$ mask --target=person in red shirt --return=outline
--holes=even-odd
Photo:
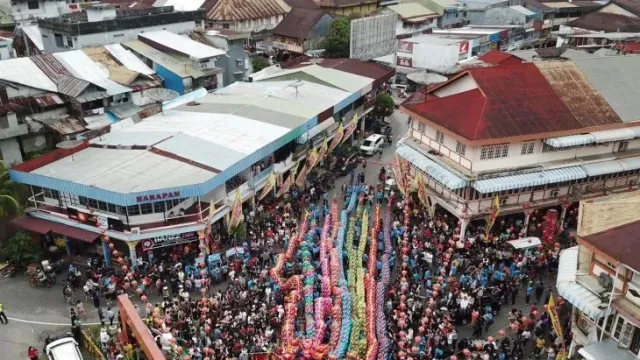
[[[39,356],[38,350],[35,348],[30,346],[28,349],[28,356],[30,360],[38,360],[38,356]]]

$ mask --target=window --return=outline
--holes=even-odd
[[[97,206],[98,209],[103,211],[107,211],[108,207],[107,208],[107,203],[102,201],[98,201]]]
[[[223,28],[225,29],[229,29],[230,25],[228,24],[223,24]]]
[[[122,206],[116,205],[116,213],[124,215],[128,214],[126,212],[126,207]]]
[[[521,155],[525,155],[532,154],[534,150],[535,144],[534,140],[529,142],[526,142],[522,143],[521,151]]]
[[[465,155],[466,151],[466,145],[458,141],[456,143],[456,147],[455,152],[463,156]]]
[[[153,204],[154,212],[155,213],[164,213],[165,209],[164,204],[166,203],[162,202],[156,202]]]
[[[107,203],[108,209],[107,211],[111,213],[117,213],[117,209],[115,204],[109,203]]]
[[[35,10],[39,9],[39,2],[36,0],[34,1],[28,1],[27,3],[29,11],[30,10]]]
[[[59,47],[64,47],[64,40],[62,35],[60,34],[54,34],[55,42],[56,46]]]
[[[68,47],[72,48],[73,46],[73,42],[72,37],[67,37],[67,47]]]
[[[615,327],[614,331],[613,336],[614,339],[618,340],[622,331],[624,324],[624,318],[620,316],[618,316]]]
[[[93,209],[97,208],[98,204],[97,206],[97,201],[94,199],[88,199],[87,205],[89,208],[93,208]]]
[[[426,127],[427,126],[423,123],[419,122],[417,124],[417,130],[422,133],[425,133]]]
[[[45,197],[55,199],[59,199],[60,196],[58,190],[48,189],[44,188],[43,191]]]
[[[145,203],[140,205],[140,213],[144,215],[145,214],[149,214],[153,213],[153,208],[151,204],[152,203]]]
[[[481,153],[480,158],[481,160],[490,159],[503,158],[508,156],[508,152],[509,144],[501,144],[503,145],[486,146],[481,148]]]
[[[436,141],[441,144],[445,143],[444,142],[444,134],[442,132],[438,131],[436,131]]]
[[[134,205],[132,206],[128,206],[127,209],[128,215],[131,216],[140,215],[140,208],[138,205]]]
[[[86,197],[80,196],[79,195],[78,200],[79,204],[83,206],[87,206],[88,199]]]

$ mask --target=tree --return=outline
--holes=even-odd
[[[387,92],[383,92],[376,97],[375,104],[375,109],[376,113],[382,116],[388,116],[392,114],[395,108],[395,102],[391,95],[390,96]]]
[[[262,56],[256,55],[251,58],[251,63],[253,71],[254,72],[258,72],[265,68],[270,66],[269,62],[266,58]]]
[[[2,250],[7,259],[13,264],[20,269],[25,267],[31,263],[37,263],[41,261],[42,257],[42,253],[39,247],[33,245],[29,233],[22,231],[17,231]]]
[[[19,203],[17,199],[16,190],[14,184],[9,177],[9,173],[5,166],[0,162],[0,217],[4,217],[12,214],[16,214],[20,212],[20,207]]]
[[[348,18],[341,17],[334,20],[331,25],[328,33],[323,42],[323,47],[325,50],[324,56],[332,58],[348,58],[350,54],[350,22]]]

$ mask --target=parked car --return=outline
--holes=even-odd
[[[385,140],[384,136],[378,134],[374,134],[365,139],[360,148],[361,152],[366,155],[373,155],[376,153],[382,152],[382,148],[384,144]]]
[[[84,360],[79,349],[78,344],[73,337],[65,337],[54,341],[50,343],[45,346],[45,351],[48,360]]]

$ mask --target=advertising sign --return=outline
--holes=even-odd
[[[460,54],[467,53],[468,53],[469,49],[469,41],[465,41],[461,43],[460,42],[459,52]]]
[[[413,67],[412,64],[412,58],[398,56],[397,59],[397,64],[398,66],[409,67]]]
[[[69,218],[77,221],[81,223],[97,227],[101,229],[106,230],[124,231],[124,224],[120,219],[116,218],[109,217],[103,214],[96,214],[82,211],[71,207],[67,207],[67,213]]]
[[[397,15],[394,13],[388,13],[351,20],[350,33],[350,58],[362,60],[370,60],[394,53],[397,47],[396,30]]]
[[[414,43],[410,42],[402,41],[400,41],[398,45],[397,53],[405,53],[412,54],[413,52],[413,47]]]
[[[160,236],[142,240],[141,243],[143,251],[146,251],[158,248],[196,241],[198,240],[198,235],[196,231],[179,234],[175,234]]]

